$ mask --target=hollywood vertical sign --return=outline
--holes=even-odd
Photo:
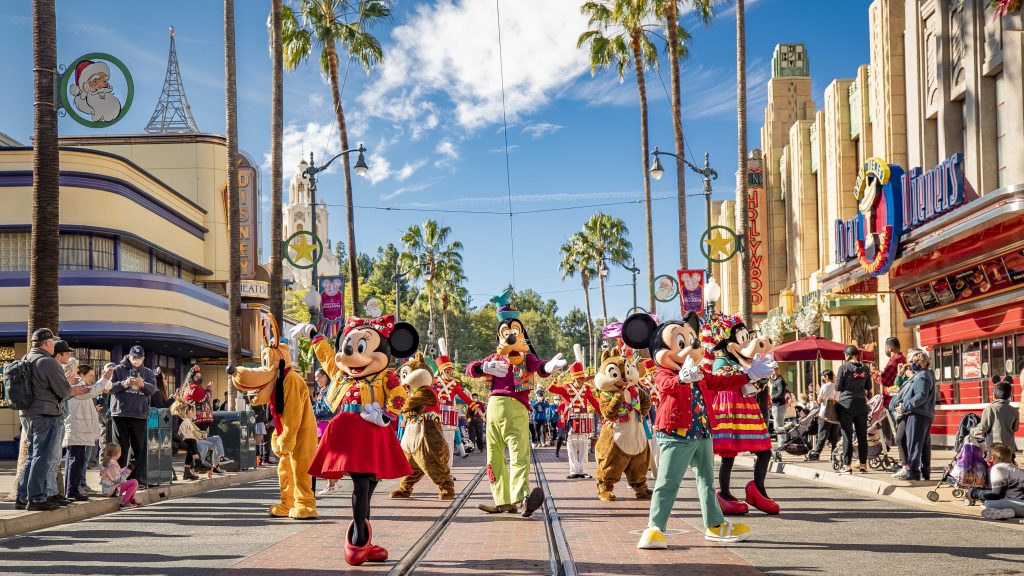
[[[750,258],[750,276],[751,314],[767,314],[769,310],[767,288],[765,282],[767,274],[767,265],[765,240],[766,218],[766,197],[763,181],[763,172],[761,168],[753,168],[748,170],[748,193],[747,206],[749,222],[747,232],[747,239]]]

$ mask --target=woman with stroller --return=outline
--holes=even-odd
[[[871,388],[871,376],[869,367],[860,361],[860,350],[855,346],[849,345],[843,350],[846,361],[839,369],[836,378],[836,390],[840,397],[836,408],[844,443],[843,466],[838,470],[838,474],[852,474],[853,433],[856,433],[859,465],[859,472],[865,475],[868,471],[867,461],[868,457],[867,424],[868,411],[867,396]]]
[[[933,374],[930,369],[930,355],[921,349],[913,349],[908,354],[908,361],[913,375],[898,395],[899,403],[895,408],[896,417],[906,420],[905,435],[907,458],[903,471],[894,477],[900,480],[923,480],[929,476],[931,460],[930,429],[935,416],[936,388]]]
[[[834,372],[830,369],[826,369],[821,372],[821,384],[817,393],[818,410],[819,410],[817,441],[813,451],[807,454],[808,460],[818,460],[826,442],[830,444],[831,452],[835,451],[840,432],[839,424],[825,419],[827,408],[830,402],[835,404],[839,399],[839,395],[835,389]]]

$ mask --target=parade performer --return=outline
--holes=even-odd
[[[462,400],[467,406],[467,410],[476,411],[480,408],[464,390],[454,375],[454,366],[448,354],[447,341],[443,338],[439,338],[438,343],[440,354],[435,360],[438,376],[433,386],[440,406],[441,423],[443,434],[449,450],[448,464],[449,470],[452,466],[456,449],[456,433],[459,428],[459,412],[456,406],[457,398]]]
[[[349,318],[334,347],[309,324],[298,325],[291,333],[311,336],[314,353],[332,381],[325,397],[336,414],[324,432],[309,469],[311,474],[320,478],[335,479],[348,475],[353,481],[352,505],[353,519],[346,531],[344,550],[346,562],[358,566],[367,561],[380,562],[388,559],[387,550],[372,543],[372,527],[369,521],[372,494],[380,480],[403,478],[413,472],[391,425],[394,419],[385,412],[400,413],[407,396],[397,377],[388,367],[391,357],[406,358],[416,351],[419,341],[415,328],[407,323],[397,322],[390,315],[371,319]]]
[[[656,366],[653,360],[646,358],[640,364],[640,386],[644,388],[651,396],[651,408],[645,416],[645,427],[651,452],[649,470],[651,474],[651,478],[656,480],[658,475],[658,468],[660,456],[660,450],[653,433],[654,427],[655,414],[660,401],[653,379],[654,374],[656,370]]]
[[[628,361],[616,350],[604,349],[601,364],[595,372],[594,380],[597,387],[601,411],[605,419],[595,449],[597,461],[597,485],[599,498],[605,502],[615,501],[614,486],[624,474],[637,499],[650,499],[652,494],[647,484],[647,472],[649,465],[650,451],[642,420],[651,407],[650,395],[638,385],[639,379],[638,369],[633,361]]]
[[[719,390],[712,401],[713,437],[714,453],[720,457],[718,501],[725,515],[736,515],[748,513],[748,504],[770,515],[778,515],[780,508],[776,502],[767,497],[764,483],[770,462],[772,445],[758,396],[746,397],[734,390]],[[756,355],[767,355],[772,349],[772,343],[768,337],[759,337],[748,329],[740,318],[715,313],[704,325],[702,334],[705,350],[705,368],[717,375],[724,376],[746,373]],[[736,454],[749,451],[755,455],[754,479],[745,486],[745,502],[737,500],[730,491],[730,482]],[[765,382],[757,382],[755,386],[763,396]]]
[[[586,471],[591,436],[594,431],[593,413],[600,413],[600,404],[588,385],[587,378],[584,367],[582,346],[574,344],[575,362],[569,366],[569,377],[564,385],[556,384],[549,386],[548,391],[565,399],[560,409],[563,411],[562,421],[567,433],[566,446],[569,458],[569,474],[566,479],[587,479],[592,478]]]
[[[438,396],[433,387],[433,376],[421,353],[417,352],[415,357],[402,366],[399,373],[401,384],[408,390],[408,397],[401,409],[401,413],[405,421],[405,430],[400,443],[412,469],[412,474],[403,478],[399,487],[390,493],[391,498],[410,498],[414,486],[425,474],[439,489],[439,500],[452,500],[455,496],[454,484],[450,471],[450,449],[442,431],[441,420],[443,408],[438,401]]]
[[[281,343],[277,322],[273,314],[267,314],[262,321],[263,345],[261,366],[257,368],[228,366],[227,371],[237,388],[252,396],[251,404],[255,406],[269,405],[274,425],[271,447],[278,459],[278,472],[280,491],[280,502],[270,507],[269,512],[272,517],[290,517],[296,519],[312,519],[317,517],[316,504],[312,488],[312,480],[308,471],[317,443],[317,428],[308,388],[304,379],[291,367],[291,353],[289,347]]]
[[[548,361],[540,359],[535,353],[519,314],[509,303],[512,291],[508,290],[490,300],[496,304],[499,323],[496,330],[497,344],[496,353],[468,365],[466,374],[471,377],[487,379],[490,389],[486,411],[487,427],[486,431],[488,464],[487,469],[494,504],[480,504],[479,508],[488,513],[517,512],[520,504],[524,509],[522,515],[528,518],[543,503],[544,493],[539,487],[529,491],[530,454],[529,397],[534,387],[534,376],[547,377],[567,364],[560,353]],[[511,466],[506,466],[505,455],[506,447],[509,451]]]
[[[715,494],[711,431],[714,423],[708,414],[706,402],[713,390],[741,390],[746,394],[753,394],[756,390],[748,381],[767,377],[776,365],[771,356],[755,356],[746,375],[720,376],[705,373],[700,369],[703,353],[700,340],[700,318],[690,311],[682,321],[670,321],[658,325],[649,314],[633,314],[623,323],[622,338],[627,345],[636,349],[647,348],[658,367],[653,378],[662,402],[656,413],[655,432],[661,451],[661,464],[653,495],[647,527],[636,547],[644,549],[664,549],[668,546],[663,534],[686,469],[692,466],[695,470],[697,491],[705,527],[705,539],[722,542],[738,542],[750,536],[749,526],[741,523],[734,524],[724,518]]]

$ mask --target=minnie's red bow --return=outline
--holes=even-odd
[[[374,318],[364,318],[352,317],[347,320],[344,328],[343,335],[347,335],[353,328],[368,327],[373,328],[383,335],[385,338],[389,338],[395,325],[395,319],[393,314]]]

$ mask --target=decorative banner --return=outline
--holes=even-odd
[[[320,317],[321,321],[317,330],[326,337],[333,340],[339,332],[345,321],[344,306],[344,290],[345,278],[341,276],[322,276],[318,278],[320,297]]]
[[[284,258],[294,267],[298,269],[309,269],[319,262],[323,254],[323,245],[319,238],[309,231],[295,231],[284,243],[282,249]],[[304,261],[308,262],[308,264],[299,264]],[[291,256],[294,252],[294,258]]]
[[[240,245],[241,277],[245,280],[254,280],[256,272],[256,263],[258,231],[257,215],[259,211],[256,202],[256,187],[257,181],[255,169],[244,156],[240,154],[238,171],[239,210],[240,222],[239,229]]]
[[[89,53],[78,58],[61,74],[59,92],[60,104],[65,112],[78,123],[91,128],[106,128],[120,121],[130,109],[134,95],[134,86],[132,78],[126,66],[114,56],[104,53]],[[119,94],[124,96],[124,103],[120,101]]]
[[[678,291],[677,279],[670,275],[664,274],[656,277],[654,281],[655,283],[655,297],[658,302],[669,302],[676,298]]]
[[[716,263],[722,263],[731,259],[739,251],[739,241],[734,231],[726,226],[716,225],[707,229],[702,235],[700,241],[700,249],[705,258]]]
[[[677,271],[681,311],[684,316],[688,312],[702,313],[704,307],[703,303],[704,299],[704,270],[679,270]]]
[[[747,241],[750,257],[749,271],[750,275],[751,309],[751,314],[767,314],[769,310],[769,299],[766,279],[768,274],[767,257],[765,246],[765,233],[767,225],[766,192],[763,183],[763,172],[761,168],[748,169],[748,199],[747,203],[748,215]]]
[[[250,280],[244,280],[240,283],[241,289],[241,296],[250,298],[269,299],[269,282]]]

